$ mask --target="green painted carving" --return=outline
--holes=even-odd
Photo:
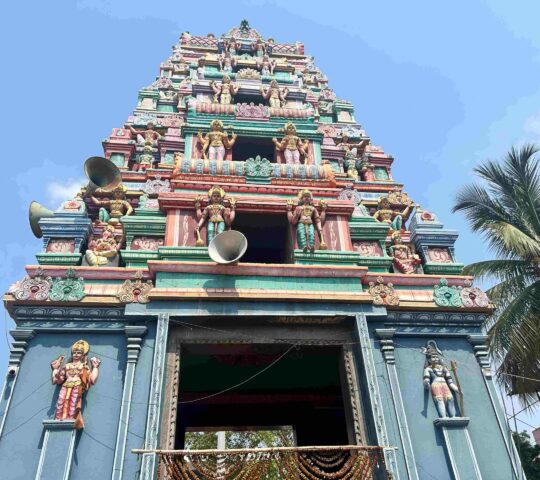
[[[374,170],[375,179],[378,180],[389,180],[388,172],[386,168],[384,167],[375,167]]]
[[[250,158],[246,160],[245,165],[246,176],[261,178],[262,177],[269,177],[272,172],[272,165],[270,161],[257,155],[255,158]]]
[[[448,282],[445,278],[441,278],[439,285],[435,285],[434,290],[433,298],[435,303],[439,306],[444,307],[462,307],[463,305],[459,289],[455,287],[448,286]]]
[[[85,296],[84,289],[84,279],[81,277],[77,278],[73,269],[69,268],[66,273],[66,276],[62,278],[57,278],[53,279],[53,284],[48,298],[52,301],[79,301]]]

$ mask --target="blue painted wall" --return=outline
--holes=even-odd
[[[126,342],[124,333],[104,334],[94,334],[48,333],[38,335],[29,342],[28,350],[23,360],[0,444],[0,466],[1,478],[12,480],[26,480],[34,478],[40,456],[43,433],[42,420],[53,418],[59,387],[52,385],[50,381],[50,362],[61,354],[69,358],[71,345],[81,337],[90,343],[90,356],[98,356],[102,361],[98,382],[87,392],[83,406],[83,415],[86,425],[84,431],[78,435],[72,470],[72,480],[89,479],[88,473],[92,471],[92,478],[109,478],[111,474],[120,404],[116,399],[121,399],[124,369],[126,361]]]

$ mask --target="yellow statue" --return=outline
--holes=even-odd
[[[72,359],[63,366],[64,356],[60,356],[51,363],[52,374],[51,378],[53,385],[61,385],[60,391],[56,405],[55,416],[55,420],[75,420],[75,428],[84,428],[84,423],[81,413],[83,394],[90,386],[95,384],[98,378],[101,360],[95,357],[90,358],[92,370],[89,369],[87,358],[89,348],[89,344],[83,340],[79,340],[71,347]]]
[[[308,164],[308,150],[309,142],[307,139],[304,143],[296,134],[296,126],[290,122],[285,125],[284,128],[286,135],[280,142],[275,137],[272,140],[278,151],[283,151],[286,163],[289,164],[300,164],[300,153],[305,157],[304,163]]]
[[[198,195],[195,199],[195,205],[197,214],[198,222],[196,230],[197,237],[196,246],[204,246],[204,242],[200,236],[200,228],[208,221],[207,232],[207,244],[209,244],[216,235],[225,231],[225,227],[230,228],[235,218],[235,214],[236,202],[234,198],[229,198],[230,209],[226,208],[223,203],[224,203],[225,192],[221,187],[215,186],[208,191],[209,203],[205,208],[201,209],[202,198]]]
[[[287,87],[280,89],[276,80],[272,80],[269,87],[265,90],[263,86],[260,87],[260,91],[264,99],[268,101],[270,108],[281,108],[285,104],[288,91]]]
[[[120,218],[125,215],[127,216],[132,214],[133,210],[132,206],[126,199],[126,188],[122,185],[120,185],[112,191],[113,196],[113,200],[99,200],[95,197],[91,195],[91,199],[94,204],[101,207],[99,211],[99,220],[103,222],[118,223]],[[106,211],[108,206],[110,212]]]
[[[213,80],[210,84],[214,92],[214,103],[218,103],[224,105],[228,105],[232,103],[232,98],[238,91],[240,86],[235,86],[228,75],[225,75],[222,80],[222,83],[218,85]]]
[[[211,129],[204,137],[201,131],[198,135],[199,142],[202,144],[203,158],[213,160],[223,160],[227,149],[231,149],[236,141],[237,135],[233,133],[230,141],[228,135],[224,130],[223,132],[223,123],[219,120],[213,120],[210,125]]]

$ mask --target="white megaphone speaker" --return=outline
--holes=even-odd
[[[246,251],[248,244],[246,237],[241,232],[234,230],[229,230],[219,234],[213,238],[208,247],[208,252],[211,259],[219,264],[229,264],[237,262],[243,256]]]
[[[95,190],[99,188],[106,191],[113,191],[122,181],[121,173],[117,166],[115,165],[109,160],[103,157],[98,157],[96,156],[88,158],[85,162],[84,167],[85,174],[89,180],[89,182],[86,188],[86,195],[92,194]]]

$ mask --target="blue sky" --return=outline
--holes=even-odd
[[[138,88],[151,84],[181,32],[219,35],[245,18],[264,35],[285,42],[303,41],[339,97],[354,102],[357,119],[376,143],[395,156],[394,178],[405,183],[408,194],[423,207],[439,215],[445,226],[462,232],[456,248],[459,261],[469,263],[490,257],[480,239],[470,232],[462,216],[450,213],[456,191],[471,178],[472,167],[484,159],[501,157],[513,144],[540,140],[540,55],[539,3],[473,0],[448,2],[298,1],[285,0],[195,1],[84,0],[77,2],[19,1],[3,5],[4,26],[0,31],[3,65],[1,78],[3,155],[0,193],[5,221],[0,242],[0,289],[5,292],[12,281],[22,278],[24,264],[33,263],[40,246],[27,225],[27,207],[33,199],[53,209],[84,181],[82,165],[86,157],[102,154],[101,143],[114,127],[121,126],[136,104]],[[7,363],[7,343],[3,332],[0,339],[0,372]],[[539,417],[522,419],[540,425]],[[8,330],[14,325],[5,315]]]

